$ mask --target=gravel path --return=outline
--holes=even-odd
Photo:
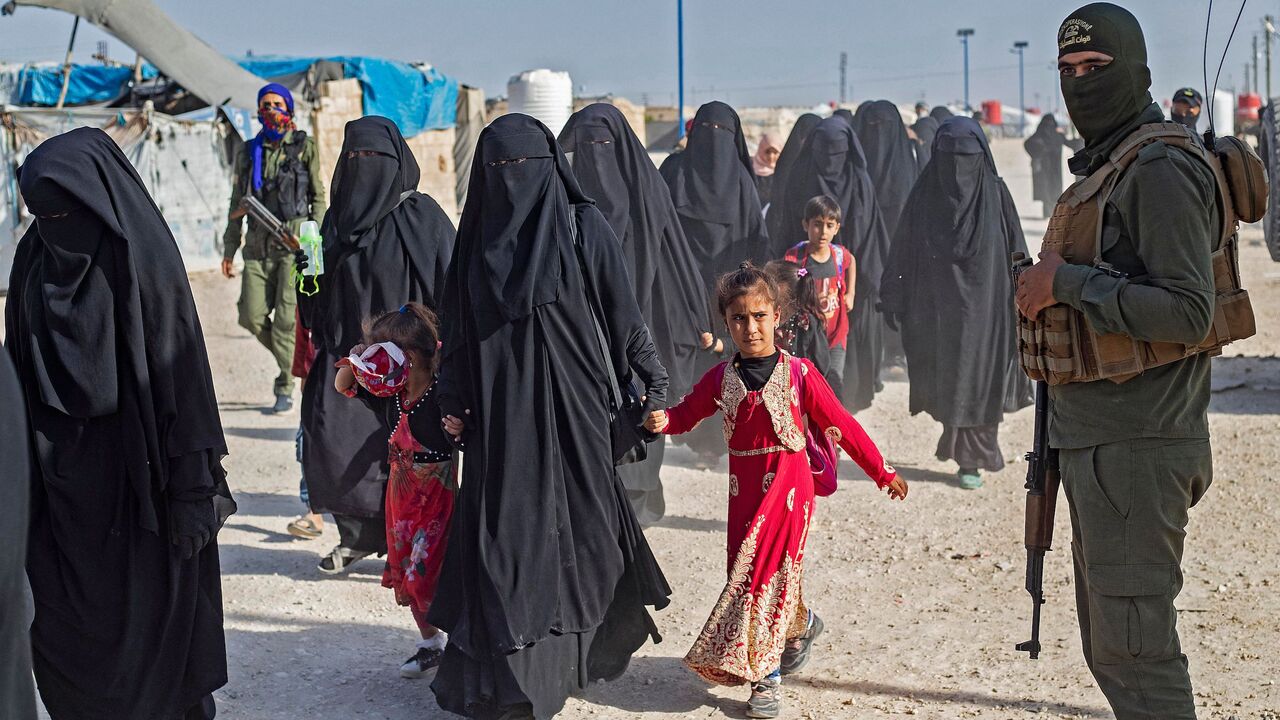
[[[863,718],[909,715],[931,718],[1112,717],[1082,661],[1075,624],[1068,552],[1053,552],[1048,559],[1042,659],[1033,663],[1011,648],[1027,634],[1030,605],[1022,586],[1022,485],[1032,417],[1030,409],[1008,418],[1000,442],[1010,465],[975,493],[958,488],[951,467],[931,457],[940,427],[927,418],[906,416],[907,384],[892,380],[873,408],[858,418],[914,487],[907,503],[890,503],[846,461],[842,491],[818,506],[809,546],[805,594],[828,626],[808,670],[784,684],[784,718]],[[293,441],[299,415],[265,415],[272,372],[268,356],[235,323],[236,283],[208,274],[192,277],[216,378],[231,455],[226,464],[241,507],[221,535],[231,683],[218,694],[221,719],[364,718],[399,720],[443,717],[425,681],[401,680],[396,671],[415,641],[412,619],[379,584],[380,562],[363,561],[346,577],[331,580],[315,572],[316,557],[335,543],[332,527],[320,541],[295,541],[283,529],[299,509]],[[1280,267],[1269,261],[1257,229],[1246,232],[1243,269],[1258,315],[1259,335],[1216,361],[1211,416],[1217,468],[1214,488],[1192,515],[1179,617],[1184,647],[1189,652],[1202,718],[1280,718],[1280,660],[1267,649],[1280,647],[1279,504],[1275,498],[1280,458],[1274,440],[1280,421],[1280,323]],[[745,689],[711,688],[682,668],[681,660],[723,583],[726,470],[694,471],[687,450],[668,450],[668,518],[647,534],[675,591],[671,607],[656,616],[666,640],[643,648],[624,677],[569,702],[564,718],[743,717]],[[996,142],[997,157],[1017,200],[1033,248],[1045,228],[1029,195],[1025,157],[1016,142]],[[1059,511],[1058,539],[1062,549],[1069,534],[1065,509]]]

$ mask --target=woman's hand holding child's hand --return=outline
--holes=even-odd
[[[442,420],[442,425],[444,429],[455,441],[459,439],[465,429],[465,424],[463,420],[451,415],[447,415]]]
[[[908,483],[898,475],[887,487],[890,499],[904,500],[908,493]]]
[[[669,423],[669,419],[665,410],[658,410],[650,413],[646,418],[644,424],[645,429],[652,433],[660,433],[664,431]]]

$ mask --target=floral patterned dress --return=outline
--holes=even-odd
[[[432,602],[445,553],[450,519],[453,511],[455,478],[451,450],[440,442],[439,411],[429,400],[429,393],[412,405],[408,405],[403,393],[389,409],[389,419],[398,414],[389,441],[389,475],[385,504],[388,555],[382,581],[383,586],[394,590],[397,602],[425,614]],[[415,431],[420,435],[430,435],[433,448],[425,447],[415,436]],[[421,422],[416,416],[420,408],[423,415]]]
[[[750,392],[737,371],[726,362],[710,370],[677,406],[668,410],[667,434],[685,433],[719,410],[723,413],[724,435],[729,448],[728,581],[696,642],[685,657],[685,663],[703,678],[716,684],[735,685],[759,681],[779,667],[785,643],[806,632],[808,615],[801,591],[802,561],[815,498],[813,479],[805,449],[806,439],[801,417],[808,414],[883,489],[896,475],[858,423],[844,409],[811,363],[783,352],[762,390]],[[802,387],[793,387],[791,363],[798,363]]]

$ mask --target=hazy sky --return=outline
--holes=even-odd
[[[716,97],[737,105],[814,104],[839,97],[838,54],[848,52],[850,100],[885,97],[904,103],[923,98],[936,103],[962,98],[962,50],[955,30],[971,27],[971,102],[994,98],[1017,104],[1018,72],[1012,42],[1025,39],[1027,104],[1053,107],[1056,26],[1077,3],[1042,0],[794,0],[685,0],[686,102],[696,104]],[[569,71],[580,94],[614,93],[657,104],[671,104],[676,90],[676,0],[314,0],[272,3],[261,0],[157,0],[158,5],[198,36],[226,54],[371,55],[427,62],[466,83],[482,87],[489,96],[504,94],[507,77],[523,69],[547,67]],[[1184,85],[1201,86],[1201,51],[1207,0],[1135,0],[1126,4],[1145,26],[1158,100]],[[21,6],[14,15],[0,18],[0,61],[61,60],[72,23],[71,15]],[[1255,1],[1247,9],[1223,70],[1220,88],[1239,83],[1263,12],[1280,12],[1280,3]],[[1211,78],[1239,4],[1223,0],[1214,4],[1215,20],[1210,38]],[[98,40],[107,39],[111,57],[131,62],[133,51],[84,22],[77,43],[77,59],[87,62]]]

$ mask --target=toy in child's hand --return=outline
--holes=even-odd
[[[338,363],[350,367],[358,383],[374,396],[381,397],[391,397],[404,388],[408,378],[408,366],[405,354],[398,346],[390,342],[383,342],[366,347],[358,355],[354,353]]]

